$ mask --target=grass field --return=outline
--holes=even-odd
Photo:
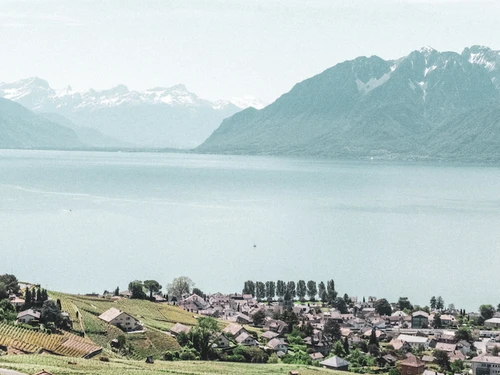
[[[113,374],[128,375],[158,375],[162,374],[207,375],[215,374],[220,375],[267,375],[288,374],[290,370],[298,370],[301,375],[320,375],[324,374],[341,375],[345,373],[318,368],[298,365],[272,364],[251,364],[219,362],[188,361],[174,362],[157,361],[153,364],[147,364],[142,361],[137,361],[114,359],[110,359],[110,362],[103,362],[96,359],[85,360],[62,357],[35,355],[25,355],[23,356],[0,356],[0,368],[12,369],[29,374],[33,374],[44,369],[56,375],[83,375],[98,374],[109,375]],[[76,364],[68,364],[72,361]]]

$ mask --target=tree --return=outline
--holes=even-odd
[[[61,312],[53,300],[49,300],[44,302],[41,310],[40,321],[46,324],[53,323],[56,327],[60,327],[63,321],[63,317]]]
[[[325,284],[322,280],[318,285],[318,294],[320,299],[324,302],[327,302],[325,297],[325,301],[323,301],[323,299],[322,297],[324,293],[326,297],[326,290]]]
[[[320,296],[321,302],[326,303],[328,299],[328,296],[326,290],[323,290]]]
[[[333,354],[344,359],[347,354],[345,351],[344,346],[341,340],[339,340],[334,343],[334,344],[331,351]]]
[[[485,320],[491,319],[493,317],[495,310],[493,306],[489,304],[485,304],[480,306],[479,310],[482,317]]]
[[[307,291],[307,289],[306,284],[304,280],[299,280],[297,284],[296,292],[297,296],[301,302],[304,302]]]
[[[282,315],[281,318],[284,322],[288,324],[288,328],[289,332],[292,332],[294,327],[294,326],[298,325],[299,321],[296,313],[290,310],[290,311],[285,310]]]
[[[216,338],[216,333],[220,331],[217,320],[211,317],[199,317],[197,326],[193,327],[190,332],[191,340],[195,349],[200,353],[200,357],[204,360],[208,359],[209,351],[213,343]]]
[[[32,305],[32,297],[30,289],[27,287],[26,286],[25,293],[25,302],[23,308],[23,310],[25,310],[29,309]]]
[[[346,303],[344,299],[340,297],[337,297],[334,302],[333,305],[341,314],[345,314],[348,313],[348,308]]]
[[[432,296],[430,300],[430,306],[433,311],[436,307],[436,305],[437,301],[435,296]]]
[[[195,287],[194,289],[193,287],[192,293],[197,295],[202,298],[205,299],[206,297],[205,293],[203,293],[201,289]]]
[[[341,339],[341,332],[340,327],[338,323],[332,319],[327,319],[324,325],[324,329],[323,331],[325,335],[329,337],[332,341],[336,341]]]
[[[290,295],[292,300],[296,297],[296,286],[294,281],[290,281],[287,283],[286,290]]]
[[[379,344],[378,340],[376,336],[376,332],[375,328],[373,328],[370,335],[369,342],[369,346],[372,345],[379,346]]]
[[[274,299],[276,291],[276,283],[273,281],[267,281],[265,287],[266,285],[266,298],[270,301]]]
[[[282,280],[278,280],[276,284],[276,294],[278,298],[278,299],[282,300],[286,292],[286,285],[284,281]]]
[[[389,302],[384,298],[380,299],[378,299],[374,304],[375,311],[380,315],[385,315],[389,316],[392,312],[392,308]]]
[[[440,315],[439,313],[436,313],[434,317],[434,319],[433,324],[434,328],[442,328],[442,324],[441,320]]]
[[[155,280],[145,280],[143,284],[145,288],[149,291],[149,299],[152,300],[153,300],[153,293],[159,293],[162,288],[162,286]]]
[[[328,304],[333,306],[338,293],[337,292],[335,289],[335,284],[333,279],[327,281],[326,292],[327,290],[327,300]]]
[[[441,370],[441,371],[446,372],[444,371],[449,371],[450,367],[449,357],[447,352],[442,350],[435,350],[433,355],[435,359],[435,363],[440,366]]]
[[[0,275],[0,299],[7,298],[10,293],[18,294],[20,289],[17,277],[11,274],[2,274],[4,275]],[[7,295],[2,295],[4,293]]]
[[[467,327],[460,327],[455,333],[455,339],[459,341],[462,340],[469,341],[467,342],[472,342],[473,340],[472,334],[469,328]]]
[[[436,309],[440,310],[444,309],[444,301],[442,297],[440,296],[438,296],[436,302]]]
[[[135,299],[145,299],[146,295],[144,291],[144,287],[142,281],[138,280],[137,280],[130,282],[128,288],[131,294],[130,298]]]
[[[307,283],[307,294],[309,298],[310,301],[315,301],[315,297],[317,293],[317,289],[316,282],[312,280],[309,280]]]
[[[265,285],[263,282],[257,281],[255,284],[256,293],[256,297],[258,301],[260,301],[265,298],[266,292]]]
[[[345,293],[343,298],[346,304],[349,305],[351,302],[349,297],[347,293]]]
[[[0,301],[0,322],[7,322],[7,323],[15,321],[17,319],[17,315],[15,307],[12,305],[8,299],[4,299]]]
[[[349,343],[347,335],[344,339],[343,344],[345,353],[347,354],[345,355],[349,355],[350,350],[349,349]]]
[[[452,373],[456,374],[460,374],[463,373],[464,367],[465,369],[464,363],[461,359],[457,359],[450,364],[450,366]]]
[[[397,303],[399,310],[403,311],[402,310],[406,309],[411,311],[413,308],[412,304],[410,302],[407,297],[399,297],[398,304]]]
[[[193,281],[189,277],[183,276],[178,277],[173,279],[173,280],[167,287],[168,294],[171,296],[176,296],[177,300],[181,300],[183,294],[190,294],[191,290],[195,285]]]
[[[251,280],[249,280],[244,283],[244,287],[242,291],[243,294],[250,294],[253,296],[255,296],[255,283]]]
[[[120,292],[119,294],[119,288],[118,285],[114,291],[114,296],[119,296]]]
[[[253,321],[253,324],[256,326],[261,326],[266,316],[265,312],[261,309],[254,313],[252,317]]]

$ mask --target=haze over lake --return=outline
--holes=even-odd
[[[157,279],[164,286],[176,276],[189,275],[204,292],[241,292],[244,280],[335,280],[338,292],[361,297],[371,295],[395,300],[400,296],[408,296],[413,304],[427,305],[432,295],[443,295],[445,303],[476,310],[481,303],[498,304],[498,296],[494,287],[500,280],[494,265],[500,264],[500,168],[479,166],[407,164],[256,157],[153,153],[120,153],[1,150],[0,155],[0,242],[3,264],[22,281],[37,281],[49,289],[78,293],[101,292],[119,287],[124,290],[131,280]]]

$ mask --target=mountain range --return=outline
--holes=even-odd
[[[158,87],[142,91],[130,90],[122,84],[107,90],[97,90],[91,89],[84,92],[74,92],[71,87],[57,91],[51,88],[47,81],[34,77],[10,83],[0,83],[0,97],[13,101],[53,122],[72,129],[85,145],[95,147],[113,147],[128,146],[190,148],[197,146],[213,132],[223,119],[249,106],[263,108],[263,103],[253,97],[236,98],[229,101],[210,101],[202,99],[182,85],[178,85],[168,88]]]
[[[219,128],[195,151],[205,153],[287,155],[347,158],[416,159],[436,159],[486,161],[500,160],[500,52],[481,46],[472,46],[461,53],[439,52],[427,46],[397,60],[385,60],[376,56],[358,58],[340,63],[315,76],[297,84],[273,103],[262,109],[248,108],[224,120]]]

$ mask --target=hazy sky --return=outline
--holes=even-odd
[[[102,1],[78,0],[56,1],[0,0],[0,81],[8,82],[31,76],[45,78],[55,89],[71,85],[73,89],[106,88],[123,82],[133,90],[184,83],[192,91],[205,98],[223,99],[250,94],[270,103],[298,82],[342,61],[362,55],[378,55],[384,58],[398,58],[427,44],[439,50],[462,51],[465,46],[479,44],[500,50],[500,0],[210,0],[157,0],[142,1],[110,0]]]

